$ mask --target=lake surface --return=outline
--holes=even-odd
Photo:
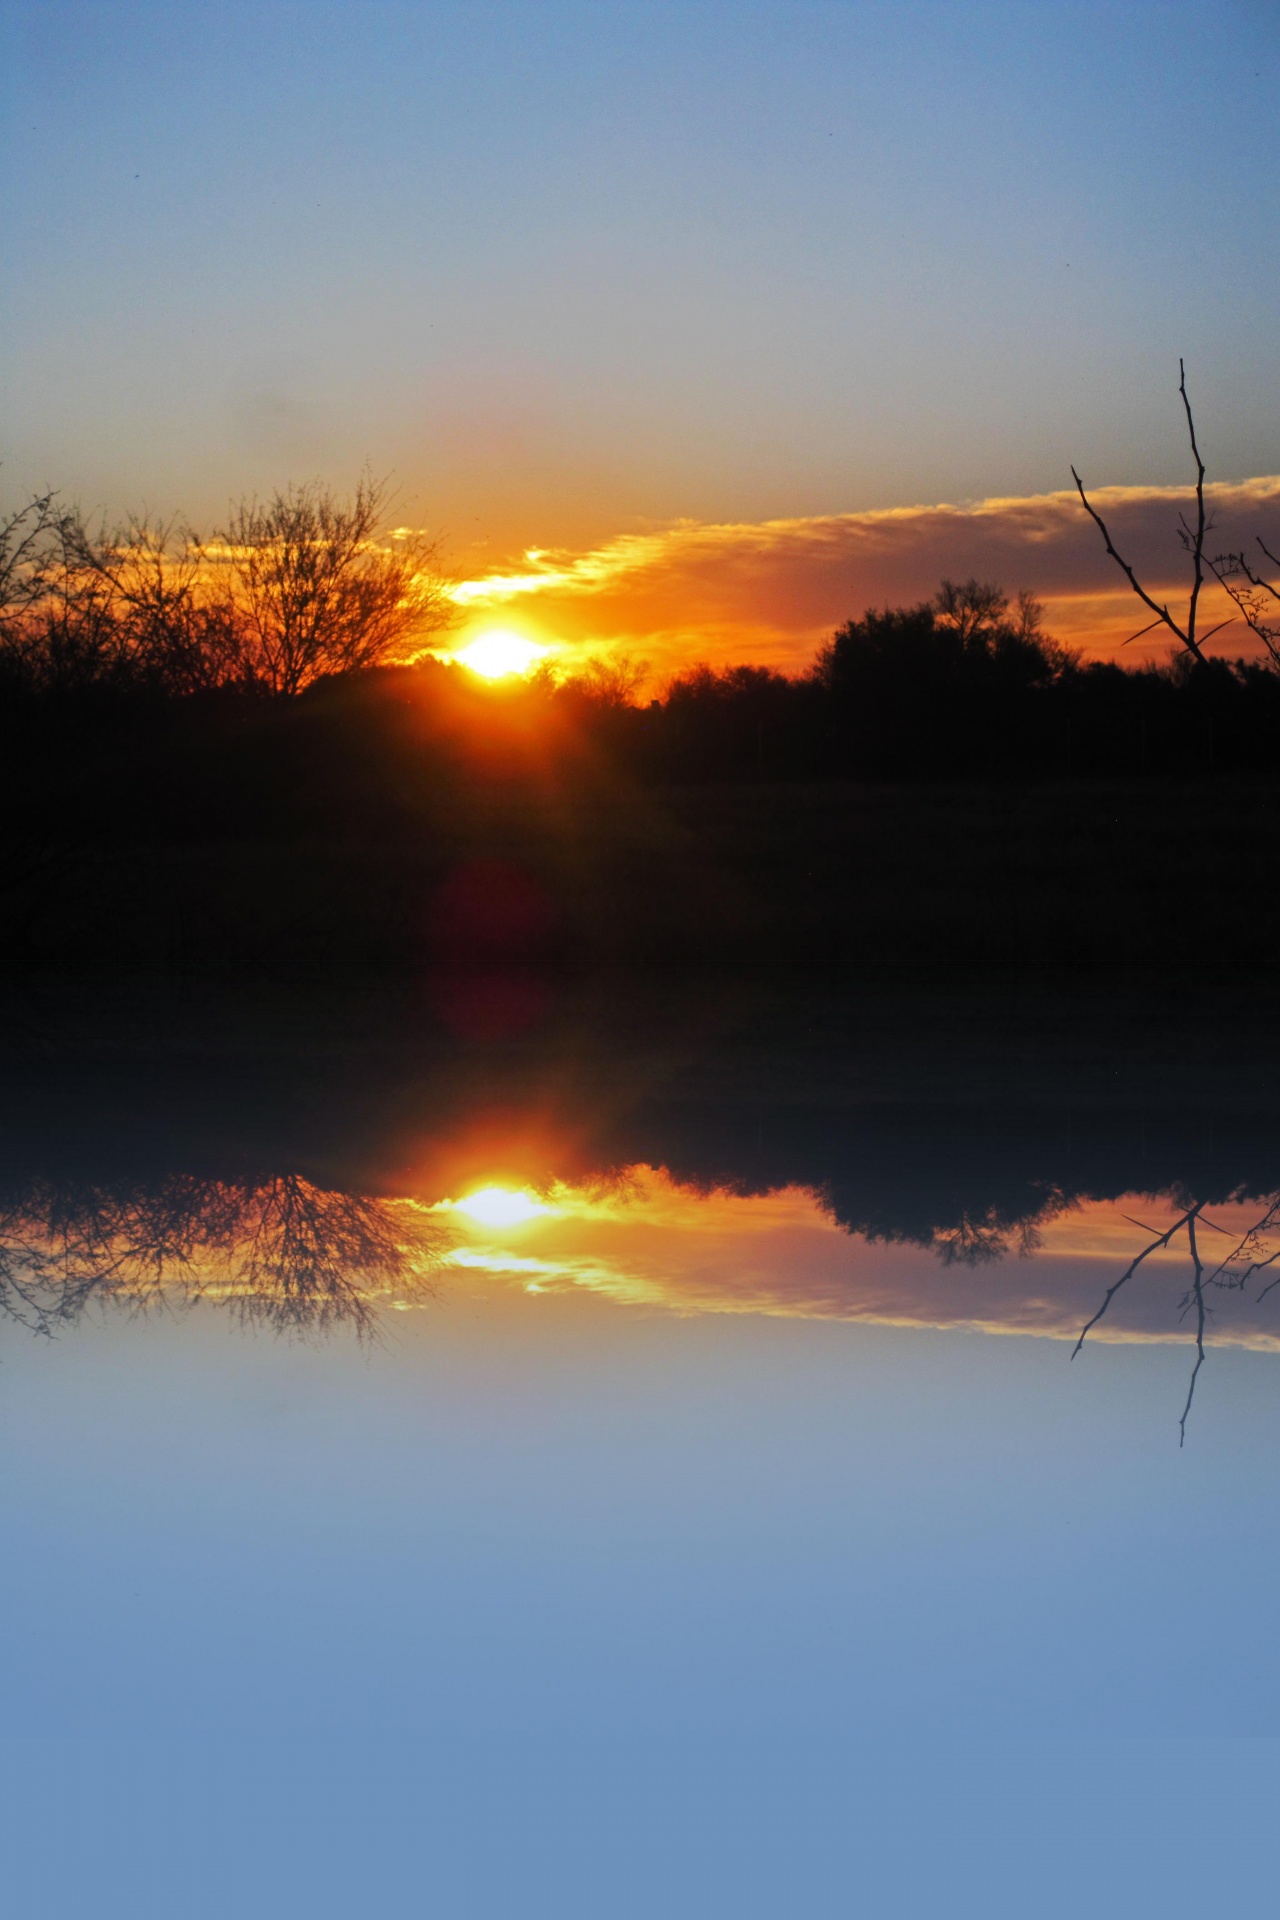
[[[26,1001],[12,1011],[0,1093],[5,1324],[0,1332],[0,1489],[7,1546],[0,1619],[10,1804],[89,1765],[97,1807],[130,1777],[164,1799],[166,1743],[224,1756],[186,1776],[199,1799],[243,1791],[269,1749],[300,1742],[291,1781],[330,1751],[349,1806],[369,1784],[359,1753],[428,1756],[436,1808],[465,1774],[517,1833],[533,1805],[600,1804],[571,1856],[597,1860],[591,1883],[502,1878],[478,1839],[435,1908],[386,1891],[368,1911],[847,1912],[851,1886],[815,1840],[731,1841],[743,1885],[697,1878],[690,1806],[702,1839],[779,1769],[766,1800],[779,1835],[878,1743],[923,1742],[927,1770],[958,1743],[1074,1741],[1132,1782],[1131,1743],[1247,1743],[1273,1764],[1280,1682],[1268,1606],[1280,1572],[1280,1288],[1267,1296],[1280,1151],[1274,1039],[1247,1019],[1194,1034],[1169,1006],[781,995],[717,986],[677,994],[490,981],[408,1000]],[[268,1902],[260,1837],[251,1894],[159,1891],[134,1871],[132,1905],[97,1881],[96,1905],[30,1861],[26,1912],[361,1910],[359,1892]],[[685,1876],[665,1894],[596,1845],[610,1818],[666,1785]],[[940,1910],[905,1868],[871,1911]],[[1081,1911],[1051,1874],[1028,1911]],[[1150,1249],[1071,1360],[1080,1333],[1142,1250]],[[384,1808],[404,1792],[404,1760],[384,1785]]]

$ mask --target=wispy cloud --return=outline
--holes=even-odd
[[[1051,630],[1094,653],[1110,653],[1142,622],[1138,609],[1072,491],[1037,496],[737,524],[680,523],[620,535],[589,552],[529,549],[510,565],[455,585],[454,596],[468,625],[514,619],[571,648],[624,648],[647,655],[660,672],[694,659],[738,659],[796,666],[842,622],[872,605],[914,602],[933,594],[940,579],[975,576],[1036,592],[1047,603]],[[1188,503],[1184,489],[1112,487],[1091,496],[1110,522],[1118,545],[1160,596],[1184,592],[1185,562],[1178,540],[1178,516]],[[1280,477],[1267,476],[1210,489],[1215,551],[1239,545],[1280,525]],[[1224,650],[1242,649],[1246,637],[1238,625],[1220,636]],[[1164,641],[1153,635],[1142,650],[1163,651]]]

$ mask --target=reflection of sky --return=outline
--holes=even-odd
[[[1268,1478],[1280,1421],[1271,1356],[1223,1349],[1206,1372],[1187,1451],[1175,1445],[1186,1358],[1178,1348],[1103,1347],[1073,1367],[1060,1343],[744,1315],[633,1314],[584,1291],[537,1296],[509,1286],[445,1288],[433,1310],[394,1317],[383,1345],[366,1355],[344,1340],[313,1347],[233,1335],[212,1319],[89,1322],[55,1343],[6,1342],[3,1476],[10,1559],[2,1603],[5,1646],[57,1650],[57,1659],[9,1659],[8,1723],[20,1731],[384,1728],[571,1728],[723,1733],[767,1725],[827,1737],[851,1713],[880,1726],[1261,1732],[1276,1724],[1280,1673],[1256,1639],[1215,1638],[1213,1669],[1191,1685],[1180,1658],[1187,1615],[1247,1615],[1278,1569]]]
[[[1036,1227],[1036,1250],[1021,1255],[1016,1231],[1006,1235],[1002,1257],[970,1265],[946,1262],[938,1248],[871,1242],[843,1231],[813,1192],[800,1186],[757,1196],[683,1188],[661,1170],[636,1166],[605,1186],[555,1184],[542,1196],[500,1186],[481,1190],[474,1210],[467,1198],[442,1206],[456,1237],[446,1268],[512,1282],[536,1293],[586,1287],[623,1302],[665,1307],[686,1314],[714,1312],[848,1318],[899,1326],[976,1327],[991,1332],[1041,1333],[1074,1340],[1107,1288],[1151,1237],[1167,1228],[1181,1212],[1167,1198],[1133,1194],[1112,1202],[1086,1201],[1051,1214]],[[1184,1238],[1151,1255],[1092,1338],[1186,1340],[1187,1329],[1179,1308],[1191,1276]],[[1280,1340],[1280,1293],[1258,1302],[1266,1274],[1246,1291],[1217,1291],[1212,1340],[1266,1347]],[[1201,1230],[1211,1269],[1243,1237],[1263,1209],[1242,1200],[1210,1209],[1214,1225]]]
[[[1280,1414],[1273,1357],[1223,1344],[1206,1370],[1186,1451],[1176,1448],[1188,1356],[1174,1345],[1102,1344],[1073,1367],[1062,1342],[874,1322],[937,1316],[949,1286],[961,1319],[991,1294],[999,1269],[947,1270],[926,1250],[868,1245],[836,1229],[806,1191],[706,1199],[642,1169],[609,1188],[551,1188],[526,1220],[488,1226],[450,1208],[456,1254],[423,1310],[387,1316],[381,1343],[296,1343],[234,1331],[218,1314],[89,1317],[53,1342],[5,1336],[0,1418],[6,1577],[0,1588],[0,1674],[7,1734],[33,1740],[11,1785],[26,1841],[50,1818],[47,1780],[85,1800],[76,1832],[94,1835],[94,1904],[67,1879],[65,1846],[29,1874],[32,1915],[290,1913],[377,1911],[583,1915],[1133,1913],[1163,1868],[1125,1860],[1173,1767],[1165,1737],[1271,1734],[1280,1719],[1280,1676],[1264,1618],[1280,1564],[1272,1484]],[[1047,1268],[1039,1293],[1061,1317],[1129,1250],[1112,1209],[1087,1208],[1048,1224],[1040,1263],[1006,1262],[1009,1296]],[[301,1827],[308,1849],[235,1900],[221,1853],[177,1905],[157,1862],[192,1859],[234,1808],[233,1857],[279,1863]],[[1100,1798],[1089,1860],[1061,1862],[1046,1809],[1122,1777],[1128,1825]],[[1252,1827],[1212,1883],[1181,1874],[1207,1898],[1254,1858]],[[119,1739],[204,1742],[174,1770],[165,1745],[118,1750]],[[1140,1743],[1049,1751],[1025,1742],[1094,1735]],[[1228,1755],[1193,1747],[1210,1803]],[[370,1856],[346,1818],[394,1822]],[[848,1904],[853,1843],[870,1909]],[[1262,1750],[1254,1745],[1241,1804],[1252,1807]],[[1179,1283],[1170,1267],[1149,1283],[1170,1302]],[[926,1740],[909,1763],[896,1743]]]

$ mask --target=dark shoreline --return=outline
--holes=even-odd
[[[1177,780],[1003,781],[899,785],[769,783],[537,794],[522,785],[455,796],[430,816],[381,828],[354,820],[348,831],[182,836],[158,813],[146,838],[62,837],[51,840],[10,828],[0,867],[0,972],[12,977],[348,981],[414,979],[434,970],[529,968],[568,978],[605,970],[935,982],[1003,976],[1058,978],[1129,970],[1201,983],[1272,972],[1280,950],[1280,897],[1269,878],[1280,835],[1280,783],[1263,774]]]

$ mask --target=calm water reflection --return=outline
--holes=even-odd
[[[266,1004],[87,1006],[67,1020],[28,1006],[7,1065],[7,1157],[0,1197],[0,1305],[11,1319],[41,1334],[69,1327],[91,1305],[221,1305],[243,1323],[307,1334],[345,1326],[372,1337],[388,1310],[424,1306],[481,1276],[538,1294],[573,1288],[684,1313],[743,1312],[1111,1340],[1173,1339],[1185,1323],[1200,1356],[1211,1319],[1218,1340],[1269,1349],[1280,1337],[1271,1295],[1280,1248],[1280,1112],[1271,1111],[1269,1043],[1255,1032],[1211,1035],[1208,1048],[1244,1047],[1254,1094],[1227,1061],[1144,1098],[1153,1046],[1182,1072],[1186,1056],[1157,1011],[1102,1032],[1079,1003],[1035,1005],[1012,1052],[989,1007],[878,1003],[852,1025],[838,1000],[688,1006],[657,1033],[602,1020],[600,1006],[569,1000],[558,1026],[526,989],[533,1031],[459,1038],[422,1006],[305,1005],[300,1025]],[[1081,1032],[1092,1031],[1100,1056],[1080,1069]],[[353,1025],[348,1045],[335,1047],[330,1021]]]
[[[1214,1577],[1218,1612],[1280,1569],[1280,1547],[1258,1470],[1280,1432],[1277,1196],[1280,1154],[1272,1037],[1244,1024],[1187,1042],[1167,1008],[1138,1004],[778,1000],[737,989],[652,1003],[615,989],[545,1001],[526,992],[529,1020],[460,1032],[440,1002],[25,1003],[13,1010],[0,1085],[0,1253],[6,1506],[21,1568],[4,1601],[11,1648],[35,1618],[75,1650],[53,1667],[18,1661],[8,1691],[22,1729],[219,1724],[227,1713],[273,1725],[426,1723],[821,1726],[850,1713],[917,1724],[1274,1728],[1280,1688],[1268,1659],[1226,1652],[1194,1700],[1173,1682],[1187,1540]],[[1078,1619],[1120,1603],[1141,1613],[1144,1638],[1094,1645]],[[373,1639],[358,1659],[323,1637],[318,1593]],[[221,1624],[202,1650],[176,1624],[190,1607]],[[148,1631],[121,1600],[147,1588]],[[1179,1457],[1179,1424],[1198,1379],[1200,1396]],[[281,1600],[265,1622],[251,1593]]]

